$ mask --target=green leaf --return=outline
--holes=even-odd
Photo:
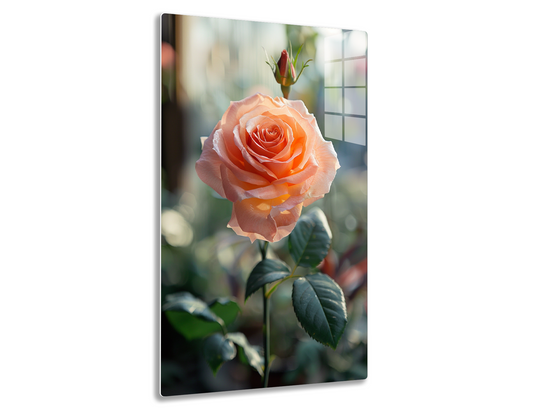
[[[167,296],[167,301],[162,308],[172,326],[188,340],[201,338],[218,331],[225,331],[224,321],[209,309],[206,303],[187,292],[181,292]]]
[[[306,67],[309,67],[308,62],[312,61],[312,59],[308,59],[310,60],[307,60],[305,64],[303,63],[302,62],[302,66],[301,70],[296,79],[295,82],[296,83],[300,77]],[[296,70],[296,67],[295,68]]]
[[[225,362],[231,360],[235,357],[237,352],[235,346],[232,341],[228,339],[220,333],[217,333],[207,338],[204,342],[204,356],[215,376],[221,365]]]
[[[297,65],[298,57],[302,49],[303,45],[303,43],[299,48],[297,52],[296,57],[294,59],[293,64],[296,70]]]
[[[228,298],[218,298],[209,304],[209,309],[216,315],[224,321],[226,327],[233,323],[236,318],[241,310],[238,304],[235,300]]]
[[[313,268],[317,266],[327,255],[331,242],[332,235],[325,215],[322,210],[315,207],[312,211],[302,216],[297,223],[293,231],[289,236],[289,251],[296,265]]]
[[[273,65],[269,62],[269,58],[265,48],[263,47],[264,52],[265,50],[266,60],[267,58],[266,62],[273,71],[274,69]]]
[[[251,345],[249,343],[245,335],[241,333],[238,332],[234,333],[228,333],[225,337],[241,347],[247,360],[248,364],[254,368],[262,377],[263,375],[263,369],[264,363],[263,359],[255,348]]]
[[[319,273],[313,275],[309,275],[298,279],[294,282],[292,296],[294,310],[298,320],[304,329],[312,338],[321,343],[335,349],[343,333],[347,323],[347,314],[344,295],[339,286],[329,276]]]
[[[246,285],[245,300],[256,291],[261,288],[266,284],[271,283],[284,278],[290,275],[290,268],[282,261],[271,259],[266,259],[259,262],[254,268],[250,274]]]

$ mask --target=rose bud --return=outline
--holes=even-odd
[[[297,82],[304,69],[309,66],[307,64],[310,60],[303,64],[297,77],[295,68],[298,58],[303,45],[301,45],[294,59],[292,56],[292,46],[290,53],[285,50],[283,50],[277,64],[273,57],[271,56],[272,62],[268,61],[268,54],[266,63],[268,64],[273,71],[276,80],[281,86],[284,98],[288,99],[290,87]]]
[[[276,81],[283,86],[289,86],[295,83],[296,75],[294,67],[287,51],[283,50],[279,59],[277,63],[278,68],[275,72]],[[290,74],[289,71],[289,65],[290,67]]]

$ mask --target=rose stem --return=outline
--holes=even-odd
[[[263,287],[263,335],[264,357],[264,366],[263,387],[267,387],[270,368],[269,357],[270,359],[270,322],[269,318],[270,312],[270,300],[267,296],[267,288],[265,284]],[[262,260],[266,259],[267,250],[269,242],[265,241],[263,247],[260,245]]]
[[[290,88],[290,86],[285,86],[281,85],[281,88],[284,98],[287,99],[289,98]]]

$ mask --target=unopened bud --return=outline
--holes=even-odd
[[[287,51],[283,50],[279,59],[277,63],[279,70],[275,72],[276,77],[276,81],[283,86],[289,86],[295,83],[296,77],[295,69]],[[290,71],[288,70],[290,66]]]
[[[308,60],[305,64],[304,62],[297,77],[294,65],[298,62],[297,61],[301,50],[303,45],[302,44],[293,60],[292,51],[292,46],[291,49],[291,54],[284,49],[281,54],[277,64],[272,56],[270,62],[267,54],[267,63],[273,71],[277,83],[281,84],[282,93],[287,100],[288,98],[291,86],[296,83],[305,68],[308,67],[307,63],[313,60]]]

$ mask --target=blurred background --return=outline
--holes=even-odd
[[[262,346],[262,299],[259,291],[244,302],[244,293],[247,277],[260,258],[258,246],[226,227],[231,215],[232,202],[221,198],[197,177],[194,166],[201,153],[200,137],[209,135],[232,101],[240,100],[257,92],[282,97],[281,90],[267,64],[265,52],[277,61],[282,50],[292,45],[294,54],[303,43],[296,72],[303,62],[312,59],[297,83],[291,87],[290,99],[301,99],[315,116],[325,138],[333,142],[341,164],[329,195],[313,204],[324,210],[333,234],[332,248],[320,268],[340,285],[345,295],[348,312],[348,324],[336,351],[311,340],[298,323],[291,304],[291,280],[282,284],[271,298],[271,352],[276,355],[270,374],[269,386],[278,386],[361,379],[367,376],[367,116],[367,41],[365,32],[164,14],[161,21],[161,302],[169,294],[185,290],[208,303],[219,297],[231,297],[239,303],[242,312],[228,330],[244,333],[252,345]],[[202,356],[200,342],[188,341],[176,331],[162,312],[161,319],[161,391],[163,395],[173,395],[243,389],[260,387],[260,375],[236,359],[224,364],[215,377]],[[286,238],[268,247],[270,254],[292,265]]]

